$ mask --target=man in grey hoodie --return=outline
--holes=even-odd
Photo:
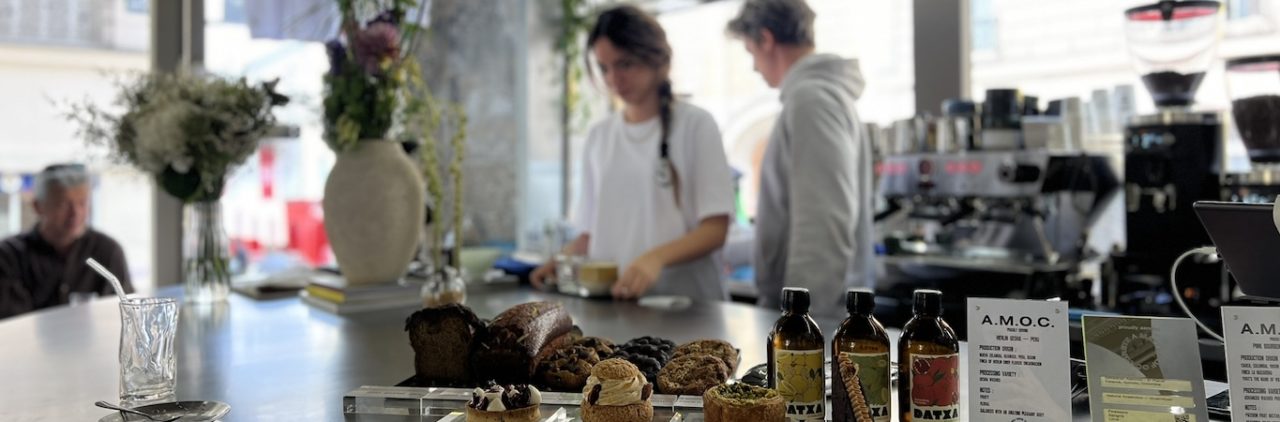
[[[753,57],[754,67],[771,87],[780,88],[783,109],[775,124],[761,166],[761,183],[756,220],[755,271],[761,306],[778,308],[782,287],[807,287],[813,296],[812,313],[833,316],[842,314],[845,288],[874,286],[872,231],[872,154],[854,106],[865,85],[856,61],[832,55],[814,53],[813,12],[803,0],[746,0],[738,16],[728,24],[728,32],[744,41],[747,50]]]

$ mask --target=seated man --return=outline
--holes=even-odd
[[[44,308],[67,304],[72,293],[115,294],[109,282],[86,265],[85,260],[91,256],[117,276],[127,292],[132,292],[125,256],[119,244],[108,236],[86,227],[90,200],[89,178],[85,166],[77,164],[61,164],[47,167],[36,177],[34,206],[39,220],[30,231],[0,241],[0,319]]]

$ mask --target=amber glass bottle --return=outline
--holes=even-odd
[[[890,422],[892,413],[890,386],[890,340],[883,326],[873,315],[875,304],[873,291],[866,289],[850,289],[846,295],[846,305],[849,315],[842,323],[833,340],[832,347],[833,358],[831,364],[833,422]],[[854,402],[847,387],[851,383],[845,378],[850,374],[848,368],[856,368],[856,380],[866,407],[866,413],[872,420],[865,420],[855,417]]]
[[[784,288],[782,294],[782,316],[776,323],[768,339],[767,358],[769,387],[778,390],[787,403],[787,421],[823,421],[826,415],[825,407],[824,340],[821,330],[809,314],[810,301],[809,290],[801,288]]]
[[[942,308],[942,293],[935,290],[916,290],[914,294],[913,317],[904,325],[899,344],[899,410],[902,422],[937,421],[961,421],[959,395],[961,377],[959,371],[959,341],[953,329],[941,318]]]

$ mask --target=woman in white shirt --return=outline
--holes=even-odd
[[[621,99],[624,109],[596,123],[589,131],[584,153],[581,193],[574,214],[574,224],[581,234],[565,249],[569,252],[618,263],[621,274],[612,291],[614,298],[629,299],[647,295],[677,295],[706,300],[724,300],[728,297],[717,252],[725,240],[733,207],[732,177],[723,148],[720,131],[709,113],[695,106],[674,100],[669,75],[671,51],[663,29],[654,18],[632,6],[622,6],[602,11],[588,36],[587,49],[595,54],[595,62],[611,93]],[[554,265],[548,262],[533,273],[533,284],[539,287],[553,272]]]

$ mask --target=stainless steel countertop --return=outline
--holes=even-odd
[[[394,385],[413,375],[413,353],[402,327],[412,308],[339,316],[309,307],[295,298],[259,302],[233,293],[228,304],[214,308],[183,304],[176,341],[178,372],[177,396],[181,400],[216,400],[230,403],[232,411],[225,421],[266,420],[342,421],[342,395],[362,385]],[[0,321],[0,338],[6,339],[0,349],[0,419],[32,421],[94,420],[109,413],[92,405],[95,400],[118,401],[119,312],[115,298],[104,298],[84,306],[55,308]],[[535,300],[556,300],[562,302],[585,333],[621,341],[644,335],[657,335],[681,342],[704,338],[722,338],[742,349],[743,369],[764,362],[766,337],[779,312],[733,303],[696,303],[684,310],[664,310],[642,307],[634,303],[579,299],[522,288],[507,287],[471,290],[467,302],[482,318],[491,318],[511,306]],[[827,321],[823,330],[835,331],[834,322]],[[178,296],[178,290],[165,290],[161,295]]]
[[[309,307],[296,298],[261,302],[233,294],[228,304],[216,307],[183,306],[177,336],[178,400],[220,400],[233,406],[227,422],[256,420],[343,421],[342,395],[362,385],[395,385],[413,374],[413,353],[402,325],[413,308],[340,316]],[[119,312],[115,298],[104,298],[85,306],[49,309],[0,322],[0,420],[41,421],[93,421],[109,413],[92,405],[95,400],[118,401]],[[621,341],[644,335],[658,335],[679,343],[702,338],[721,338],[734,344],[742,350],[741,371],[765,361],[766,338],[780,312],[736,303],[696,303],[682,310],[653,309],[633,303],[580,299],[515,287],[489,287],[470,290],[467,302],[481,318],[490,318],[516,304],[538,300],[557,300],[564,304],[585,333]],[[828,339],[837,327],[837,320],[818,320]],[[177,289],[162,292],[176,297]],[[1076,420],[1087,420],[1087,415],[1076,415]]]

